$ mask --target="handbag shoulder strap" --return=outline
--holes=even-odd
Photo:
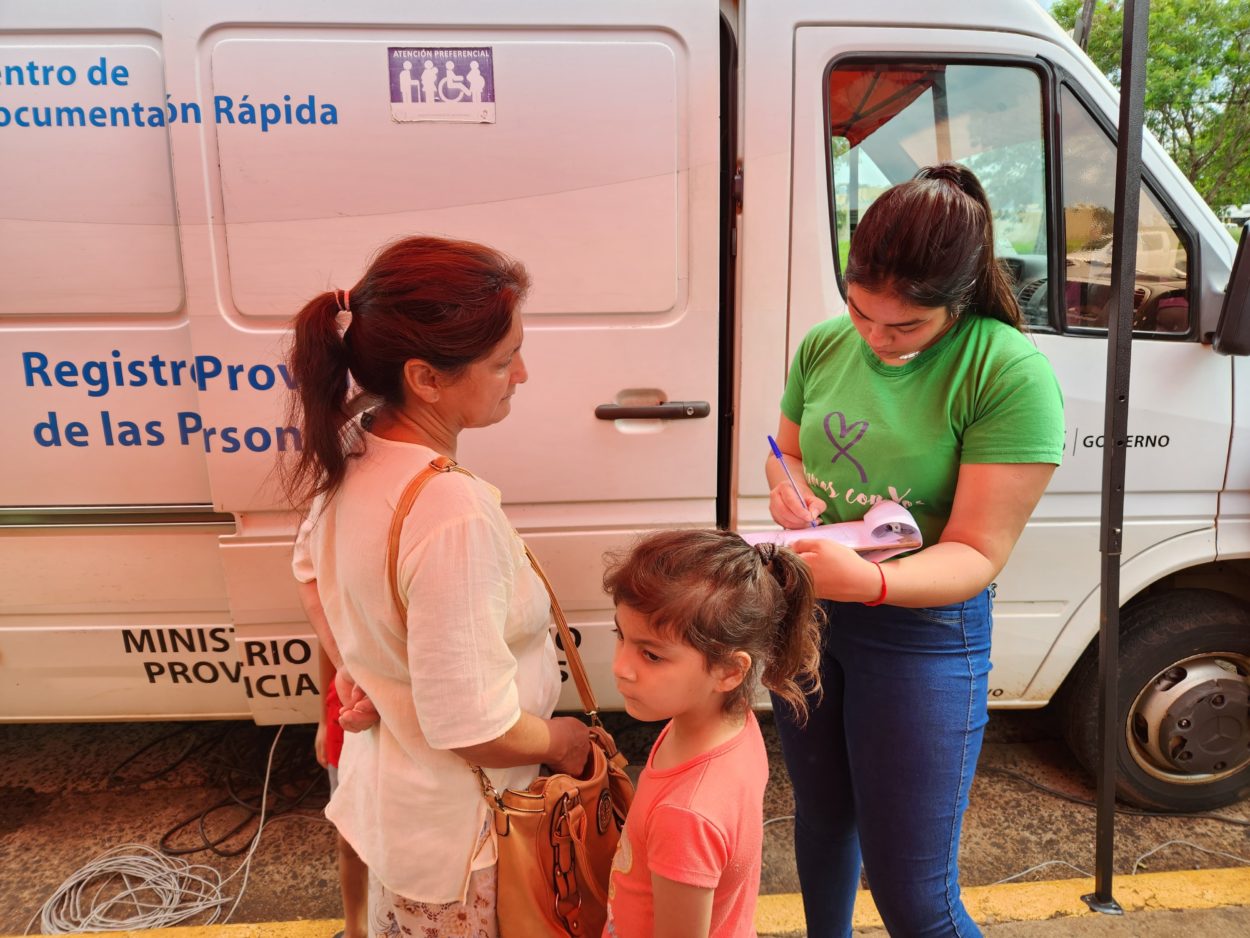
[[[407,603],[399,588],[398,577],[398,550],[403,524],[414,502],[427,483],[437,475],[454,471],[476,478],[473,474],[448,457],[440,456],[433,460],[407,484],[397,504],[389,529],[386,560],[388,585],[393,603],[402,621],[407,615]],[[526,555],[549,595],[551,610],[556,622],[564,652],[584,709],[594,725],[600,725],[595,698],[567,620],[545,573],[529,547],[525,546]]]
[[[585,712],[591,719],[592,724],[601,726],[597,710],[597,703],[589,680],[580,657],[576,642],[552,586],[539,562],[527,544],[525,549],[532,567],[543,583],[549,595],[551,611],[556,622],[566,659]]]
[[[455,471],[474,477],[449,457],[440,456],[433,460],[407,484],[399,499],[389,528],[386,565],[388,585],[393,604],[399,612],[401,620],[406,619],[407,603],[399,588],[398,581],[398,550],[403,524],[417,497],[428,482],[439,474]]]

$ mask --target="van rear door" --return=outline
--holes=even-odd
[[[241,685],[218,546],[220,536],[234,531],[234,517],[215,511],[203,454],[175,439],[177,415],[198,410],[188,313],[190,294],[183,264],[166,103],[164,24],[155,4],[132,2],[79,7],[78,16],[32,1],[0,5],[0,392],[5,410],[0,430],[0,720],[240,716],[250,712]],[[192,680],[191,664],[200,663],[200,680]]]

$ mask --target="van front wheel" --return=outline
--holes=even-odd
[[[1191,812],[1217,808],[1250,795],[1250,608],[1226,594],[1209,590],[1176,590],[1134,603],[1123,610],[1120,643],[1117,748],[1117,797],[1127,803],[1158,811]],[[1070,676],[1061,703],[1067,741],[1078,760],[1093,774],[1099,758],[1097,742],[1098,706],[1097,645],[1088,650]]]

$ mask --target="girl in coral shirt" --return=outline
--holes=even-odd
[[[613,671],[628,712],[641,721],[669,720],[648,757],[612,866],[605,937],[676,936],[683,938],[744,938],[755,935],[753,924],[761,867],[763,797],[769,771],[764,742],[750,705],[760,682],[783,698],[800,721],[807,710],[806,694],[818,692],[820,617],[807,569],[793,552],[768,543],[752,548],[735,533],[722,531],[667,531],[647,537],[606,572],[605,587],[615,600],[617,645]]]

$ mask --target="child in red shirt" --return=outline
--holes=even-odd
[[[753,921],[760,880],[764,792],[769,768],[763,739],[750,705],[760,682],[787,701],[801,719],[807,710],[807,694],[819,694],[818,666],[821,620],[808,570],[793,552],[769,543],[751,547],[735,533],[722,531],[668,531],[651,535],[610,566],[603,583],[616,604],[617,647],[613,670],[628,713],[644,721],[668,719],[643,769],[612,867],[605,938],[748,938],[755,935]]]
[[[317,760],[328,771],[330,782],[330,794],[337,788],[339,762],[343,746],[343,729],[339,721],[341,706],[335,683],[335,667],[324,650],[320,650],[319,659],[323,704],[320,714],[314,743]],[[341,894],[344,912],[345,928],[333,938],[367,938],[367,900],[368,868],[344,838],[336,830],[336,847]]]

